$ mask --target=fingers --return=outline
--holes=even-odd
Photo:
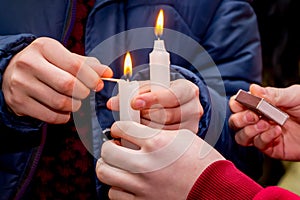
[[[236,101],[234,100],[235,96],[230,98],[229,104],[230,108],[233,113],[229,119],[229,127],[236,131],[235,139],[237,143],[243,146],[254,146],[264,152],[268,149],[273,150],[269,147],[272,146],[274,141],[283,133],[280,126],[272,124],[262,119],[259,119],[258,115],[244,107]],[[281,96],[280,91],[275,88],[266,89],[254,84],[250,88],[250,92],[257,96],[264,97],[267,95],[274,99],[277,97]],[[275,99],[276,102],[281,101],[280,98]]]
[[[278,125],[277,125],[273,127],[260,134],[259,134],[253,139],[253,143],[255,147],[262,151],[266,150],[269,146],[273,145],[273,141],[277,139],[277,138],[281,136],[282,131],[280,126]]]
[[[231,115],[229,119],[229,124],[230,128],[234,130],[238,130],[245,127],[245,126],[254,124],[258,122],[259,120],[259,118],[257,114],[249,110],[245,110],[245,111],[238,112]]]
[[[299,97],[300,93],[300,86],[298,85],[293,85],[289,87],[285,88],[281,88],[267,87],[265,88],[255,84],[250,85],[250,91],[255,95],[259,96],[266,99],[269,102],[276,106],[283,107],[291,107],[298,106],[300,105],[300,101]]]
[[[188,129],[196,133],[198,130],[198,122],[203,114],[203,109],[200,103],[199,96],[199,91],[197,87],[192,83],[186,80],[181,79],[173,82],[170,90],[162,90],[154,92],[149,92],[149,83],[145,82],[140,88],[140,95],[134,97],[131,103],[132,108],[136,109],[141,111],[141,119],[142,123],[149,126],[153,128],[162,128],[162,127],[166,130],[171,130],[172,128],[179,127]],[[108,108],[114,111],[119,111],[119,100],[118,95],[109,99],[107,103]]]
[[[168,125],[155,122],[147,119],[141,118],[141,124],[145,125],[152,128],[162,130],[162,129],[165,130],[176,130],[180,129],[183,125],[182,123],[180,124],[176,123],[178,124],[172,124]]]
[[[22,116],[27,115],[28,111],[30,111],[30,116],[36,119],[38,119],[45,122],[53,124],[59,124],[68,122],[70,118],[70,112],[58,112],[51,109],[38,102],[34,99],[27,97],[21,99],[21,101],[15,102],[13,103],[11,108],[16,114],[17,115]],[[25,108],[24,104],[25,105],[27,106]]]
[[[98,91],[103,88],[103,83],[100,79],[101,76],[106,77],[112,76],[112,71],[108,67],[101,64],[97,59],[78,55],[70,52],[56,40],[48,38],[38,38],[32,43],[12,58],[3,75],[3,81],[2,88],[5,100],[8,106],[14,112],[18,115],[30,116],[49,123],[65,123],[70,117],[70,113],[78,110],[81,105],[81,100],[87,97],[91,89]]]
[[[198,123],[191,123],[190,121],[182,122],[183,123],[170,124],[168,125],[155,122],[145,119],[142,118],[141,121],[142,124],[150,127],[155,129],[164,130],[173,130],[186,129],[190,130],[194,133],[197,133],[198,129]]]
[[[108,195],[111,200],[131,200],[135,198],[135,195],[131,193],[125,191],[121,189],[116,187],[112,187],[109,191]]]
[[[79,100],[73,99],[73,98],[69,96],[63,95],[62,94],[57,92],[51,88],[46,86],[46,85],[35,80],[32,80],[30,84],[27,87],[27,95],[32,98],[44,105],[45,105],[53,110],[56,110],[60,112],[73,112],[78,111],[81,105],[81,101]]]
[[[190,107],[192,105],[190,104],[185,104],[180,107],[172,108],[159,108],[159,107],[152,109],[147,109],[141,110],[141,123],[147,125],[148,125],[153,128],[160,128],[164,127],[165,130],[177,130],[173,128],[177,127],[186,128],[191,130],[191,127],[187,127],[185,126],[185,122],[190,120],[192,118],[194,122],[199,120],[203,113],[203,109],[201,105],[197,103],[195,103],[192,109],[186,109],[186,107]],[[108,102],[107,103],[107,107],[112,110],[114,111],[118,111],[119,109],[119,100],[118,95],[114,97],[110,98]],[[198,123],[194,123],[196,124],[196,126],[192,128],[193,132],[198,130]],[[199,107],[200,112],[193,112],[198,109],[197,107]]]
[[[117,121],[112,125],[111,129],[111,133],[112,137],[117,138],[122,138],[139,146],[145,143],[144,142],[139,140],[143,139],[142,140],[153,137],[161,132],[161,130],[155,130],[151,128],[135,122],[129,121]]]
[[[98,179],[104,183],[115,187],[122,188],[129,191],[135,191],[134,188],[135,183],[135,179],[133,175],[126,171],[115,167],[105,162],[103,158],[99,158],[97,162],[96,167],[96,171]]]
[[[81,101],[73,99],[71,97],[63,95],[57,92],[43,83],[34,78],[26,73],[22,73],[22,76],[15,75],[11,76],[10,81],[10,86],[5,80],[3,83],[3,91],[5,94],[5,100],[6,102],[14,112],[16,114],[20,116],[28,115],[37,119],[50,123],[64,123],[68,121],[70,117],[70,112],[77,111],[81,105]],[[6,73],[10,73],[8,70]]]
[[[3,81],[2,88],[5,100],[8,106],[18,115],[30,116],[49,123],[65,123],[70,117],[70,113],[78,110],[81,105],[81,100],[87,97],[91,88],[97,91],[103,88],[103,83],[100,79],[101,76],[112,76],[112,72],[108,67],[101,64],[97,59],[81,56],[70,52],[56,40],[48,38],[38,38],[32,43],[12,58],[3,76]]]
[[[131,104],[133,109],[139,109],[154,108],[154,105],[158,105],[161,107],[168,108],[177,107],[184,104],[188,102],[192,99],[199,96],[199,91],[197,86],[196,86],[192,83],[191,82],[184,79],[180,79],[173,81],[169,90],[165,89],[158,91],[153,92],[143,93],[137,96],[132,100]]]
[[[115,97],[112,97],[108,100],[106,104],[109,109],[113,111],[119,111],[119,97],[117,96],[113,96]]]
[[[244,106],[235,100],[236,95],[235,95],[231,97],[229,101],[229,106],[230,110],[234,113],[240,112],[246,109]]]
[[[75,77],[69,73],[65,71],[60,69],[43,59],[40,59],[36,62],[43,66],[43,70],[39,69],[38,69],[38,73],[35,73],[38,80],[40,80],[44,83],[49,86],[56,91],[60,93],[76,99],[83,99],[87,97],[90,91],[84,84]],[[39,68],[38,65],[36,68]]]
[[[141,117],[142,122],[154,128],[162,128],[169,130],[173,127],[179,127],[188,129],[196,133],[198,130],[198,122],[203,114],[203,109],[200,103],[199,96],[199,88],[189,81],[183,79],[179,79],[172,82],[169,90],[165,89],[158,91],[153,92],[143,93],[137,96],[132,100],[131,105],[133,109],[137,109],[141,110]],[[144,91],[148,91],[147,87]]]
[[[282,134],[282,130],[280,126],[278,125],[271,125],[267,122],[263,120],[261,120],[256,124],[247,126],[236,133],[235,138],[236,142],[241,145],[244,146],[254,146],[262,151],[263,151],[269,147],[273,142],[275,140]]]
[[[167,125],[178,124],[183,123],[192,119],[193,119],[198,128],[198,122],[203,113],[203,109],[199,102],[200,101],[192,101],[190,102],[177,107],[171,108],[161,108],[147,109],[141,110],[141,113],[142,119],[148,120],[153,122],[162,124],[163,125]],[[198,110],[200,110],[200,112],[194,112]]]
[[[52,39],[46,38],[39,38],[39,40],[35,40],[32,44],[38,48],[42,54],[45,59],[50,63],[64,71],[69,73],[75,77],[83,83],[87,88],[91,89],[95,89],[98,91],[103,87],[103,83],[100,79],[101,76],[108,77],[112,76],[112,71],[108,67],[101,64],[94,58],[89,58],[75,54],[70,52],[62,45],[57,41]]]
[[[132,173],[147,173],[156,171],[170,165],[180,158],[190,146],[197,137],[190,131],[183,129],[176,131],[165,131],[157,130],[132,122],[125,121],[113,123],[112,131],[112,136],[120,137],[140,147],[140,150],[134,150],[124,147],[115,145],[111,142],[105,142],[102,147],[102,159],[109,164],[128,171]]]
[[[82,57],[87,60],[85,60],[85,61],[87,65],[91,67],[99,76],[100,77],[104,77],[108,78],[113,76],[113,71],[108,66],[101,64],[99,60],[93,57],[88,57],[80,56]],[[77,56],[79,56],[78,54]]]
[[[178,101],[181,105],[186,103],[195,98],[199,98],[199,88],[193,83],[185,79],[177,79],[179,80],[172,81],[171,84],[170,88],[178,99]]]
[[[139,109],[154,108],[159,106],[160,107],[170,108],[179,106],[180,105],[179,100],[174,93],[170,90],[165,89],[167,90],[162,89],[162,90],[154,92],[152,92],[141,94],[133,98],[132,102],[131,100],[131,105],[133,109]]]
[[[245,126],[245,127],[236,133],[235,138],[236,142],[241,145],[244,146],[254,145],[253,144],[253,139],[258,135],[265,131],[267,131],[270,127],[269,123],[263,120],[260,120],[257,124],[249,125]]]
[[[74,55],[73,53],[74,57],[78,57],[78,63],[80,63],[81,63],[81,67],[80,65],[76,74],[72,74],[86,86],[90,89],[97,91],[99,91],[103,88],[104,84],[100,77],[112,77],[113,73],[111,69],[109,67],[102,64],[95,58],[90,57],[86,57],[75,54]],[[73,63],[73,64],[77,64],[77,63]]]
[[[175,124],[176,123],[181,122],[181,114],[182,110],[181,107],[175,107],[177,108],[167,109],[162,108],[150,109],[142,110],[141,113],[143,118],[147,120],[151,121],[165,125]]]

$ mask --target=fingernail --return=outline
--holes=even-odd
[[[276,137],[280,135],[281,135],[282,131],[281,127],[277,125],[276,127],[275,125],[275,129],[274,136]]]
[[[135,108],[144,108],[146,104],[146,102],[145,101],[140,99],[136,99],[134,103]]]
[[[252,87],[250,91],[256,93],[254,94],[259,94],[263,96],[264,95],[266,94],[266,89],[265,88],[255,84],[254,84],[250,87]]]
[[[256,121],[256,119],[253,113],[248,112],[245,114],[245,118],[246,122],[252,123]]]
[[[105,68],[103,73],[102,76],[108,77],[112,77],[113,76],[113,72],[109,66],[103,65]]]
[[[99,80],[94,90],[96,92],[100,91],[103,87],[103,85],[104,85],[102,80]]]
[[[268,126],[268,123],[264,121],[259,121],[256,125],[257,130],[258,130],[262,131],[267,130]]]

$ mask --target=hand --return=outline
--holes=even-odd
[[[300,141],[300,136],[299,132],[300,128],[300,85],[294,85],[290,87],[282,89],[278,88],[268,87],[264,88],[257,85],[250,85],[250,92],[255,95],[264,98],[270,103],[289,114],[290,117],[282,127],[266,119],[260,119],[257,114],[247,109],[234,100],[234,96],[230,100],[229,105],[233,113],[229,120],[230,126],[237,131],[235,138],[240,145],[247,146],[255,146],[268,156],[278,159],[289,160],[300,160],[300,153],[299,149]]]
[[[203,114],[203,109],[200,103],[199,96],[199,91],[198,87],[189,81],[183,79],[179,79],[171,82],[170,89],[163,89],[159,91],[151,92],[149,82],[142,83],[140,89],[140,94],[132,99],[131,104],[132,108],[141,111],[141,123],[145,125],[149,126],[153,128],[158,128],[167,130],[188,129],[195,133],[199,132],[198,131],[198,124],[200,119]],[[118,95],[110,99],[107,104],[108,108],[117,111],[119,103]]]
[[[170,199],[174,200],[179,199],[186,199],[193,185],[199,176],[209,165],[218,160],[225,159],[214,149],[200,138],[188,130],[177,130],[173,131],[153,129],[149,127],[133,122],[127,121],[118,121],[113,124],[111,131],[113,138],[122,138],[141,147],[138,151],[119,146],[117,141],[108,141],[103,144],[101,156],[97,163],[96,170],[98,178],[103,182],[112,186],[109,192],[110,199],[119,199],[123,200],[130,199]]]
[[[100,78],[101,76],[106,77],[111,77],[112,73],[111,69],[103,65],[95,58],[81,56],[70,52],[58,42],[49,38],[38,38],[28,46],[12,58],[3,76],[3,83],[2,88],[6,103],[15,114],[21,116],[29,116],[46,122],[55,124],[64,123],[68,121],[70,117],[70,113],[78,110],[81,105],[81,101],[89,95],[90,89],[94,89],[98,91],[102,89],[103,83]]]

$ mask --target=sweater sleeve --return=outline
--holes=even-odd
[[[206,199],[253,199],[257,193],[264,189],[258,184],[237,169],[232,162],[225,160],[221,160],[223,161],[218,161],[210,165],[201,175],[195,183],[188,196],[187,200]]]
[[[218,161],[212,164],[203,172],[195,183],[188,196],[187,200],[210,199],[252,199],[256,200],[281,199],[300,200],[299,196],[289,191],[276,186],[272,186],[264,188],[255,182],[236,168],[232,162],[225,160],[221,160],[223,161]]]
[[[254,198],[254,200],[271,200],[275,199],[290,200],[299,200],[300,198],[300,196],[297,195],[289,191],[279,187],[275,186],[271,186],[262,190],[258,193],[257,194]]]

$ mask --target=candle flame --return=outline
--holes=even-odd
[[[159,11],[159,12],[156,23],[155,31],[155,35],[159,38],[163,33],[164,21],[164,13],[162,9]]]
[[[127,52],[125,57],[124,64],[124,76],[126,76],[128,78],[132,76],[132,62],[131,57],[129,52]]]

